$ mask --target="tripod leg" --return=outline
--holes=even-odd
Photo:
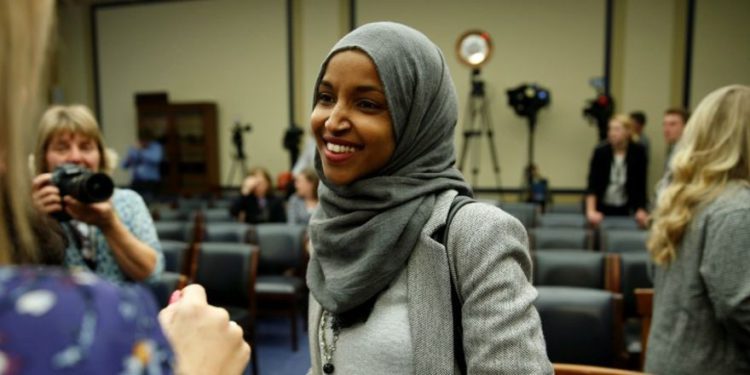
[[[488,111],[486,100],[483,100],[481,107],[483,114],[483,123],[485,130],[487,134],[487,138],[491,155],[493,166],[497,187],[500,188],[501,186],[500,173],[500,169],[496,150],[495,146],[494,133],[492,127],[489,110]]]
[[[472,136],[474,132],[473,127],[473,117],[472,110],[473,112],[472,104],[473,106],[472,97],[470,97],[467,103],[466,112],[463,125],[464,126],[462,147],[461,151],[461,155],[459,161],[458,169],[463,172],[467,153],[469,145],[469,141]]]

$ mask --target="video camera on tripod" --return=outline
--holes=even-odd
[[[236,159],[241,160],[245,160],[244,145],[244,133],[248,133],[252,131],[252,125],[248,123],[243,125],[240,121],[235,121],[234,125],[232,129],[232,141],[235,147],[236,155]]]
[[[605,92],[602,78],[595,78],[590,80],[590,85],[597,90],[597,94],[596,98],[589,100],[583,110],[583,115],[589,122],[597,125],[600,142],[607,138],[607,134],[608,122],[614,112],[614,100],[610,95]]]

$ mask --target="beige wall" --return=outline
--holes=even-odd
[[[748,15],[750,15],[750,1],[740,0],[696,0],[692,80],[690,99],[691,108],[695,108],[702,98],[715,89],[733,83],[750,84],[750,29],[748,25]]]
[[[665,108],[671,107],[673,51],[670,46],[681,41],[682,35],[675,32],[675,22],[684,28],[684,23],[674,18],[676,1],[626,0],[624,8],[626,21],[621,29],[615,30],[624,36],[622,52],[622,87],[618,88],[620,100],[618,104],[618,110],[627,113],[636,110],[645,111],[647,118],[647,125],[644,130],[650,141],[650,162],[648,179],[649,193],[664,172],[664,163],[666,149],[661,130],[661,122]],[[678,60],[682,63],[683,59],[681,55]]]
[[[288,115],[285,1],[218,0],[207,2],[171,2],[100,9],[99,35],[103,125],[108,141],[121,153],[135,140],[134,92],[168,90],[172,101],[212,100],[220,104],[221,180],[226,183],[231,151],[229,128],[235,116],[256,126],[245,142],[251,164],[267,165],[275,175],[288,167],[288,153],[280,146]],[[457,36],[469,28],[481,28],[492,34],[496,53],[483,71],[504,187],[519,187],[526,160],[528,129],[525,120],[516,116],[508,106],[505,90],[524,82],[536,82],[551,90],[552,105],[540,112],[536,139],[535,161],[554,188],[584,188],[588,159],[596,141],[596,130],[580,115],[586,101],[595,95],[587,80],[603,73],[604,0],[468,1],[440,0],[360,0],[355,3],[358,24],[379,20],[392,20],[407,23],[425,32],[445,52],[459,95],[461,112],[457,129],[457,151],[461,150],[464,110],[469,94],[469,70],[458,63],[453,50]],[[650,119],[646,131],[652,141],[651,184],[661,174],[664,148],[660,130],[661,112],[681,96],[680,74],[674,72],[682,62],[679,46],[682,42],[680,9],[687,0],[621,0],[616,9],[613,93],[617,94],[618,111],[645,110]],[[723,0],[698,0],[697,8],[693,84],[693,101],[717,86],[733,81],[748,83],[750,34],[740,23],[739,16],[747,13],[750,2]],[[307,130],[314,81],[319,65],[335,41],[348,30],[348,0],[294,1],[295,42],[295,122]],[[92,82],[86,12],[83,7],[61,12],[63,50],[60,54],[60,81],[65,100],[93,104]],[[471,148],[481,147],[479,186],[494,187],[495,183],[485,138],[473,141]],[[128,181],[120,171],[118,182]]]
[[[286,15],[284,2],[256,0],[223,0],[219,1],[170,2],[155,4],[106,8],[99,11],[98,22],[102,125],[109,144],[122,154],[136,138],[134,94],[138,92],[168,91],[171,102],[205,101],[216,102],[219,107],[220,175],[222,183],[226,183],[232,158],[231,127],[236,118],[253,124],[254,130],[245,136],[245,149],[249,155],[248,164],[265,166],[275,173],[288,167],[288,155],[280,150],[283,133],[289,123],[286,63]],[[119,183],[127,180],[127,175],[122,171],[116,176]]]
[[[495,48],[493,58],[481,71],[486,82],[487,98],[495,133],[495,143],[500,165],[502,186],[519,187],[522,181],[522,171],[527,162],[528,127],[526,120],[515,115],[508,105],[505,90],[525,82],[535,82],[551,90],[551,105],[540,112],[535,137],[535,161],[543,175],[547,176],[552,184],[559,187],[579,187],[584,185],[586,166],[592,147],[596,144],[596,132],[594,127],[588,125],[581,114],[585,101],[596,94],[588,85],[589,78],[603,74],[604,16],[604,1],[594,0],[569,2],[551,1],[480,1],[462,2],[446,0],[414,1],[381,0],[377,1],[360,1],[358,11],[360,23],[378,20],[392,20],[407,23],[425,32],[444,52],[450,67],[459,96],[461,117],[456,132],[459,145],[456,151],[461,152],[462,131],[467,120],[463,114],[470,94],[470,70],[458,63],[454,51],[456,40],[465,30],[476,28],[484,29],[492,36]],[[470,140],[469,153],[474,152],[474,147],[481,147],[482,159],[479,164],[479,187],[495,187],[494,176],[486,138]],[[471,180],[468,155],[464,173]]]

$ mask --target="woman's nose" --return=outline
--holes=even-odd
[[[82,154],[81,150],[77,147],[73,146],[75,147],[71,147],[66,159],[66,162],[70,163],[79,164],[82,162]]]
[[[348,111],[343,108],[341,104],[337,103],[334,107],[329,116],[326,120],[324,124],[327,130],[333,133],[344,131],[351,127],[351,123],[348,116]]]

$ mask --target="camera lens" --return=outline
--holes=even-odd
[[[79,185],[80,191],[79,197],[84,198],[81,200],[89,203],[98,202],[106,200],[112,195],[114,187],[113,181],[105,174],[101,173],[94,173],[83,179]]]

